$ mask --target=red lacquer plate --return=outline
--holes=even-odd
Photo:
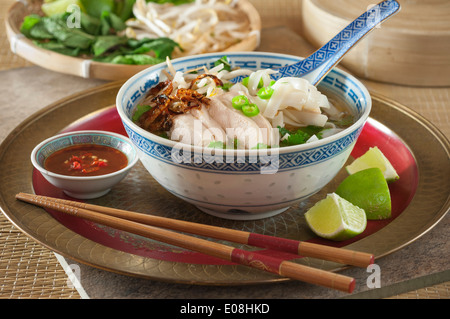
[[[385,220],[368,222],[366,230],[360,235],[348,241],[334,242],[318,238],[308,229],[303,215],[308,208],[334,190],[347,175],[344,168],[331,183],[307,201],[294,206],[277,216],[255,221],[230,221],[208,215],[172,195],[159,185],[139,163],[124,180],[103,197],[89,201],[90,203],[253,232],[263,234],[336,246],[373,253],[376,258],[380,258],[407,245],[421,236],[435,225],[449,209],[448,199],[450,183],[436,177],[448,173],[449,147],[447,139],[427,121],[407,108],[373,93],[373,111],[356,144],[349,161],[365,153],[369,147],[376,146],[385,154],[399,174],[400,180],[390,184],[392,203],[392,218]],[[167,281],[195,284],[232,285],[263,283],[287,280],[281,277],[159,242],[50,210],[43,214],[43,209],[14,200],[15,193],[33,191],[37,194],[69,199],[62,191],[49,184],[29,163],[29,154],[34,146],[49,135],[67,131],[95,129],[125,134],[121,121],[114,107],[110,106],[120,85],[116,82],[55,103],[40,114],[24,122],[2,145],[1,154],[9,154],[0,158],[0,165],[12,163],[12,155],[19,164],[30,168],[27,174],[22,172],[15,179],[7,178],[0,189],[1,207],[6,216],[20,229],[38,242],[62,255],[92,266],[124,274]],[[259,250],[264,254],[274,255],[327,270],[337,271],[346,266],[335,263],[319,261],[294,255],[265,250],[238,244],[225,243],[232,246],[252,250]],[[25,146],[19,151],[12,147],[14,143],[21,143]],[[438,188],[439,192],[430,198],[429,191]],[[43,124],[47,126],[45,132],[41,132]],[[58,116],[65,119],[58,121]]]
[[[355,146],[351,156],[357,158],[366,152],[370,147],[377,146],[386,156],[399,174],[400,179],[394,183],[390,184],[390,189],[392,205],[392,217],[388,219],[379,221],[369,221],[366,230],[360,235],[352,239],[338,243],[331,241],[313,237],[307,241],[336,246],[344,246],[375,233],[397,218],[409,204],[416,191],[418,182],[418,168],[411,151],[397,135],[377,121],[370,119],[366,124]],[[96,224],[66,214],[48,210],[51,215],[66,227],[89,239],[111,248],[146,257],[170,261],[203,264],[232,264],[203,254],[181,249],[174,250],[158,244],[146,245],[142,243],[138,244],[137,241],[145,241],[145,239],[136,237],[130,241],[130,236],[121,234],[106,227],[100,227]],[[119,133],[127,136],[115,107],[111,107],[76,122],[65,128],[63,132],[98,129]],[[46,181],[38,170],[33,170],[33,187],[36,194],[74,200]],[[259,250],[269,255],[280,254],[274,251],[269,251]],[[292,255],[290,259],[298,258],[298,256]],[[140,174],[147,174],[144,169]],[[117,233],[111,237],[111,232]]]

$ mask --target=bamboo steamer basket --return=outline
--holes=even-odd
[[[131,65],[103,63],[77,57],[68,56],[40,48],[34,45],[32,41],[24,36],[19,30],[25,16],[34,13],[43,15],[40,8],[43,2],[42,0],[36,1],[16,1],[10,8],[7,15],[6,24],[6,30],[8,39],[10,43],[11,51],[32,63],[53,71],[77,76],[85,78],[90,78],[108,80],[126,80],[138,72],[149,67],[151,65]],[[240,10],[248,17],[251,30],[248,37],[242,41],[228,48],[225,52],[236,51],[252,51],[259,46],[261,27],[261,20],[258,12],[252,4],[246,0],[240,0],[237,5]]]
[[[367,79],[389,83],[414,86],[450,86],[450,0],[398,0],[402,7],[401,11],[390,19],[379,26],[349,52],[341,62],[346,68],[356,75]],[[377,1],[369,0],[303,0],[302,14],[304,35],[315,47],[319,47],[326,43],[341,30]]]

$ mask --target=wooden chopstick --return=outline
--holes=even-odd
[[[164,229],[113,216],[108,215],[83,208],[67,205],[50,200],[46,197],[20,193],[16,195],[16,199],[42,207],[69,214],[114,228],[139,235],[183,248],[195,251],[243,265],[277,274],[281,276],[346,292],[352,292],[355,286],[355,282],[354,278],[306,266],[285,260],[240,249]]]
[[[373,254],[355,251],[323,245],[271,236],[220,227],[173,219],[152,215],[134,212],[96,205],[61,199],[42,196],[41,198],[50,201],[54,201],[66,205],[73,206],[94,211],[121,218],[153,226],[165,228],[227,241],[286,252],[303,256],[316,258],[364,268],[374,263],[374,258]],[[16,196],[39,196],[32,194],[20,193]]]

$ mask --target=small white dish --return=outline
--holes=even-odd
[[[53,185],[61,189],[68,195],[74,198],[81,199],[90,199],[99,197],[108,193],[112,187],[121,181],[128,173],[138,160],[137,152],[129,139],[123,135],[105,131],[79,131],[60,134],[49,138],[38,144],[33,150],[31,154],[31,161],[34,167],[42,174],[45,179]],[[108,146],[118,150],[125,154],[127,158],[127,166],[114,172],[102,175],[92,176],[73,176],[57,174],[47,170],[44,166],[45,161],[50,155],[59,150],[72,146],[73,145],[92,144]]]

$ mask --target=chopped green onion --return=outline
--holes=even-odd
[[[242,106],[242,112],[248,117],[252,117],[258,115],[260,111],[257,105],[253,103],[251,104],[249,104]]]
[[[238,109],[236,110],[241,110],[243,106],[250,104],[248,98],[244,95],[239,95],[232,98],[232,104],[233,108]]]
[[[245,86],[248,87],[249,77],[247,77],[243,79],[241,83]],[[262,88],[264,86],[264,82],[262,78],[261,78],[258,84],[258,88]]]
[[[261,78],[258,84],[258,87],[256,88],[262,88],[264,86],[264,82],[262,78]]]
[[[261,99],[270,99],[274,91],[270,86],[268,87],[264,87],[259,90],[257,94]]]

